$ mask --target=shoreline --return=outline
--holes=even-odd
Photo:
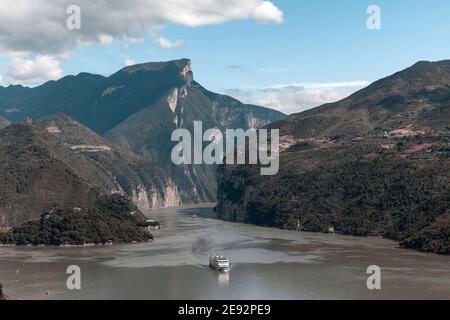
[[[446,254],[440,254],[435,252],[406,247],[401,245],[401,241],[395,240],[380,236],[373,235],[363,236],[348,234],[337,232],[332,233],[324,232],[318,232],[289,229],[285,229],[277,227],[264,226],[255,224],[236,221],[232,221],[218,218],[217,214],[213,209],[218,203],[203,203],[199,204],[190,204],[160,208],[152,208],[144,211],[143,213],[150,218],[152,213],[176,210],[177,215],[190,216],[188,213],[179,212],[179,210],[188,209],[211,209],[214,214],[208,215],[196,214],[200,218],[213,219],[215,220],[233,224],[253,226],[270,230],[277,230],[287,232],[300,234],[321,235],[332,237],[353,238],[355,239],[382,240],[388,241],[396,245],[394,247],[398,249],[425,254],[432,254],[438,256],[450,256]],[[32,245],[0,244],[0,248],[4,247],[27,248],[27,247],[38,248],[42,247],[49,248],[105,248],[123,245],[142,244],[155,241],[155,239],[150,239],[147,241],[139,241],[120,243],[107,243],[101,244],[89,243],[81,245]]]
[[[3,247],[25,248],[41,248],[39,247],[46,248],[89,248],[96,247],[100,248],[117,246],[121,245],[142,244],[152,242],[154,241],[154,239],[150,239],[147,241],[135,241],[131,242],[115,243],[107,243],[101,244],[89,243],[81,245],[34,245],[30,244],[28,245],[6,244],[0,244],[0,248]]]

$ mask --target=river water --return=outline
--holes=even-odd
[[[154,242],[104,247],[64,248],[30,247],[0,247],[0,280],[9,299],[450,299],[450,257],[427,254],[399,248],[396,242],[375,238],[361,238],[278,230],[216,220],[211,207],[204,206],[151,210],[149,216],[160,221],[164,228],[154,232]],[[225,255],[231,260],[232,268],[229,274],[220,274],[207,268],[208,260],[211,252]],[[68,290],[66,285],[68,265],[78,265],[81,269],[81,290]],[[378,265],[381,269],[381,290],[368,290],[366,282],[369,276],[366,272],[369,265]]]

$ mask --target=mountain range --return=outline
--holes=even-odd
[[[281,123],[272,124],[272,127],[279,127],[282,135],[291,135],[305,138],[336,135],[354,137],[361,135],[385,133],[399,128],[410,127],[426,130],[443,130],[449,128],[450,109],[448,108],[450,97],[450,60],[435,62],[421,61],[407,69],[375,82],[369,86],[338,102],[323,105],[304,112],[292,115]]]
[[[108,77],[84,73],[74,76],[67,76],[57,81],[50,81],[41,86],[34,88],[15,86],[0,89],[0,114],[14,122],[29,118],[36,119],[60,113],[64,113],[121,148],[125,148],[149,160],[155,165],[165,169],[176,185],[183,203],[215,201],[216,187],[214,176],[214,169],[208,166],[173,166],[170,158],[171,150],[175,143],[170,142],[171,133],[177,128],[186,128],[193,131],[193,121],[202,121],[205,128],[259,128],[273,121],[283,119],[285,114],[266,108],[243,104],[233,98],[213,93],[205,89],[194,80],[190,59],[183,59],[174,61],[142,64],[126,67]],[[152,207],[150,202],[146,207]]]
[[[223,166],[218,169],[218,216],[224,219],[280,228],[318,232],[334,232],[361,236],[374,235],[400,241],[402,246],[450,255],[450,61],[435,62],[419,62],[407,69],[376,82],[341,101],[325,105],[300,113],[292,115],[283,120],[269,124],[267,128],[280,130],[281,150],[279,175],[260,177],[258,166]]]
[[[144,218],[134,219],[136,210],[217,200],[217,214],[223,219],[294,230],[383,237],[399,241],[401,246],[450,255],[450,61],[419,62],[409,68],[374,83],[343,100],[289,116],[266,108],[243,104],[233,98],[209,92],[194,80],[190,60],[182,60],[143,64],[127,67],[108,77],[84,73],[49,82],[36,88],[18,86],[0,87],[0,228],[13,228],[10,234],[0,237],[15,243],[83,243],[83,239],[102,242],[112,237],[120,242],[135,239],[147,240],[151,236],[136,229]],[[173,166],[170,155],[175,142],[170,141],[172,131],[182,127],[193,133],[193,121],[203,121],[203,128],[234,129],[263,128],[280,129],[280,172],[273,176],[261,176],[258,165],[226,165],[215,167],[204,165]],[[96,239],[94,229],[106,224],[104,236]],[[83,232],[74,234],[71,218],[81,225]],[[98,207],[110,209],[111,215],[101,215]],[[63,234],[58,226],[65,226],[73,231]],[[126,230],[119,229],[120,221],[126,221]],[[91,216],[97,224],[86,224]],[[115,230],[124,236],[114,237]],[[136,208],[126,201],[132,199]]]
[[[178,128],[193,130],[193,121],[203,121],[204,128],[259,128],[273,121],[284,119],[284,114],[266,108],[243,104],[233,98],[210,92],[194,81],[190,60],[183,59],[169,62],[148,63],[127,67],[108,77],[84,73],[49,82],[34,88],[18,86],[0,87],[0,143],[2,150],[0,171],[2,195],[0,206],[0,227],[11,227],[37,217],[48,208],[73,207],[89,207],[100,194],[111,194],[118,193],[128,197],[142,210],[151,208],[173,206],[185,203],[215,201],[216,191],[215,168],[204,165],[186,165],[180,167],[173,165],[170,157],[172,147],[177,143],[170,141],[172,131]]]

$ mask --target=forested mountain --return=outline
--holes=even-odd
[[[177,128],[186,128],[192,131],[193,121],[202,121],[205,129],[214,128],[259,128],[271,122],[283,119],[285,114],[266,108],[243,104],[233,98],[209,92],[194,80],[190,59],[183,59],[167,62],[146,63],[127,67],[108,77],[86,73],[82,73],[76,76],[67,76],[57,81],[50,81],[35,88],[27,88],[20,86],[0,87],[0,114],[12,121],[19,121],[28,118],[37,119],[60,113],[64,113],[121,148],[132,151],[136,154],[150,161],[154,167],[158,167],[166,171],[180,193],[181,200],[185,203],[214,201],[216,193],[215,169],[209,166],[174,166],[170,160],[171,149],[175,144],[170,141],[171,133]]]
[[[25,221],[39,217],[44,211],[58,208],[89,207],[99,194],[121,194],[132,200],[142,209],[153,207],[178,205],[181,201],[176,187],[165,171],[153,166],[148,160],[113,145],[64,114],[35,121],[28,120],[11,125],[0,131],[0,191],[0,228],[16,226]]]
[[[221,166],[218,176],[218,215],[225,219],[282,228],[319,232],[335,231],[340,233],[364,236],[375,235],[400,241],[403,246],[450,255],[450,183],[450,61],[436,62],[420,62],[409,68],[379,81],[341,101],[290,116],[284,120],[270,124],[267,128],[278,128],[281,132],[280,172],[274,176],[261,176],[258,166]]]

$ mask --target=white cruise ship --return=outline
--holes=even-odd
[[[209,261],[209,267],[220,272],[229,272],[230,270],[230,264],[229,260],[225,257],[218,255],[211,255]]]

